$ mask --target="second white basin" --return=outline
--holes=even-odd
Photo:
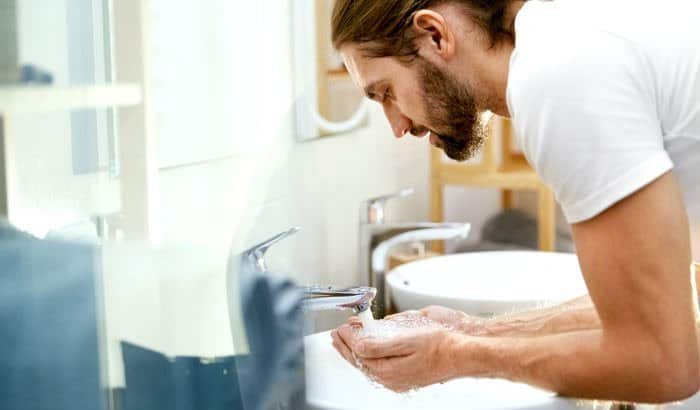
[[[586,294],[587,290],[580,271],[576,255],[572,254],[529,251],[498,251],[456,254],[427,259],[399,266],[387,275],[387,286],[394,305],[398,311],[423,308],[429,305],[440,305],[460,310],[472,315],[487,316],[502,314],[560,303]]]

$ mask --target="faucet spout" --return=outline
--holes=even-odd
[[[366,311],[370,308],[377,292],[376,288],[368,287],[357,287],[340,289],[328,286],[309,286],[302,288],[304,294],[303,307],[308,310],[317,311],[321,310],[346,309],[350,309],[356,314]]]

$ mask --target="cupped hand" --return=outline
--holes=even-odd
[[[376,337],[364,334],[359,323],[355,322],[343,325],[332,333],[333,345],[346,360],[364,372],[373,380],[396,392],[402,392],[458,377],[454,359],[455,348],[458,334],[437,323],[406,329],[389,337]]]

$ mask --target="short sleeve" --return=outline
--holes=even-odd
[[[656,109],[653,77],[644,61],[644,56],[628,41],[600,32],[593,32],[566,41],[558,40],[550,44],[542,37],[542,43],[518,47],[512,56],[507,96],[510,113],[523,151],[543,181],[551,187],[569,223],[580,222],[592,218],[670,170],[674,166],[664,148],[663,136]]]

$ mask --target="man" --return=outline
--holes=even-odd
[[[355,82],[382,106],[396,137],[430,135],[430,141],[456,160],[468,159],[484,140],[479,112],[487,110],[512,119],[523,151],[544,182],[552,188],[572,228],[579,261],[591,296],[558,307],[483,321],[443,308],[433,307],[403,315],[422,315],[444,325],[408,331],[404,336],[388,339],[363,338],[354,319],[333,332],[333,344],[345,358],[391,389],[401,391],[459,377],[500,377],[545,388],[567,396],[641,402],[665,402],[687,398],[698,391],[700,384],[694,281],[689,268],[692,259],[688,215],[697,215],[700,200],[700,14],[695,2],[680,0],[658,2],[582,0],[528,1],[500,0],[337,0],[333,16],[333,39]]]

